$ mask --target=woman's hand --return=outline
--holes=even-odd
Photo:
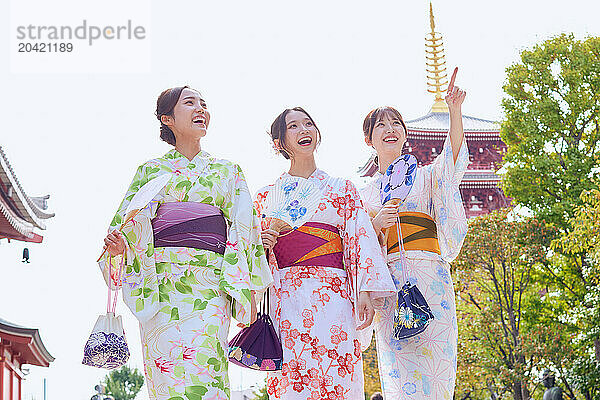
[[[384,307],[386,299],[385,297],[380,297],[373,299],[372,297],[371,299],[371,303],[374,309],[376,310],[380,310]]]
[[[464,138],[464,133],[461,107],[466,96],[466,92],[462,90],[454,84],[458,70],[458,68],[455,68],[448,87],[448,91],[445,100],[448,106],[449,111],[450,125],[449,134],[453,155],[454,164],[456,163]]]
[[[104,240],[104,244],[103,249],[109,252],[112,257],[123,254],[125,250],[125,242],[122,234],[119,230],[114,230],[108,234]]]
[[[375,230],[376,234],[378,234],[384,229],[393,226],[396,222],[398,215],[398,209],[399,205],[393,203],[390,201],[385,204],[373,219],[372,223]]]
[[[271,250],[275,245],[276,244],[279,234],[280,233],[275,230],[268,228],[263,230],[261,234],[261,238],[263,243],[263,246],[265,250]]]
[[[360,292],[357,306],[359,319],[360,321],[364,321],[361,325],[357,327],[357,330],[361,330],[366,328],[372,324],[375,312],[369,296],[368,292]]]
[[[453,72],[448,88],[445,100],[448,106],[450,114],[454,114],[456,112],[460,112],[462,104],[466,96],[466,91],[462,90],[457,86],[454,85],[454,84],[458,70],[458,67],[456,67]]]

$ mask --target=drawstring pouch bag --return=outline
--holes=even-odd
[[[89,366],[111,370],[119,367],[123,365],[128,361],[130,354],[126,340],[121,317],[115,315],[116,304],[119,285],[114,292],[114,299],[112,298],[113,292],[109,283],[108,290],[107,313],[98,317],[91,334],[84,347],[84,357],[82,363]],[[121,285],[121,276],[123,265],[123,258],[122,258],[119,269],[117,284]],[[109,260],[110,273],[112,270],[112,262]]]
[[[434,317],[428,304],[417,286],[410,283],[407,276],[407,270],[408,264],[406,259],[399,217],[397,217],[396,223],[403,278],[404,285],[398,293],[397,307],[394,313],[394,326],[392,334],[392,341],[397,341],[415,336],[423,332]],[[400,156],[390,164],[381,178],[379,184],[381,203],[391,202],[399,205],[405,201],[413,186],[417,170],[417,159],[412,155],[406,154]],[[388,229],[385,240],[387,243]]]
[[[404,285],[398,293],[397,307],[394,313],[394,326],[392,335],[392,339],[397,341],[415,336],[423,332],[434,317],[426,300],[416,285],[413,285],[408,279],[406,270],[408,265],[405,254],[399,220],[398,217],[397,222],[398,241],[400,244],[400,252]]]
[[[272,320],[268,314],[269,306],[269,290],[268,288],[262,303],[262,309],[258,314],[257,319],[254,323],[240,331],[229,343],[229,360],[236,365],[247,368],[263,371],[274,371],[282,369],[283,352],[281,342],[274,328]]]

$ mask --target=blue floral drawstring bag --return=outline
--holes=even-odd
[[[396,218],[396,231],[398,235],[399,250],[404,284],[398,293],[397,306],[394,312],[394,325],[392,335],[392,340],[397,341],[415,336],[423,332],[434,318],[433,314],[425,298],[416,285],[412,284],[407,277],[407,271],[408,264],[406,259],[399,217]],[[405,154],[394,160],[386,170],[381,179],[379,188],[380,188],[381,203],[384,204],[389,201],[399,204],[405,200],[410,192],[414,183],[417,170],[417,160],[413,155]]]

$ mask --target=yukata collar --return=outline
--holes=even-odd
[[[366,184],[375,187],[379,188],[379,184],[381,179],[382,179],[383,175],[379,170],[375,170],[377,171],[371,176],[366,178]]]
[[[329,180],[329,175],[322,170],[321,171],[318,167],[308,178],[298,177],[290,175],[288,172],[284,172],[279,179],[283,178],[292,177],[300,179],[305,179],[315,185],[322,190],[324,189],[326,184]]]
[[[187,157],[186,157],[173,147],[167,154],[172,156],[168,158],[177,159],[184,159],[189,161],[187,162],[191,162],[198,159],[199,158],[209,158],[211,157],[209,153],[203,150],[202,150],[197,154],[196,154],[192,160],[188,160]]]
[[[323,181],[328,177],[327,173],[326,173],[318,168],[316,168],[314,172],[307,178],[300,177],[296,176],[293,177],[301,179],[306,179],[315,183],[319,183]],[[291,177],[293,176],[288,173],[289,172],[284,172],[280,177],[280,178]]]
[[[164,157],[174,162],[179,166],[184,167],[191,163],[197,165],[210,161],[212,157],[208,152],[202,150],[197,154],[196,154],[192,160],[190,160],[174,148],[167,153]]]

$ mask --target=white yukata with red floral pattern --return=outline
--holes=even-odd
[[[370,342],[369,328],[360,332],[355,329],[359,324],[355,309],[359,293],[363,291],[371,291],[374,298],[394,295],[395,287],[386,266],[377,238],[354,185],[348,180],[330,177],[318,168],[308,179],[320,188],[322,199],[315,213],[309,221],[329,224],[338,228],[342,240],[344,269],[319,266],[293,266],[279,270],[273,251],[269,259],[274,279],[274,285],[271,289],[271,314],[282,341],[284,355],[282,371],[268,373],[268,392],[271,399],[300,400],[312,399],[353,400],[364,398],[364,384],[361,352]],[[273,185],[259,191],[255,203],[260,215],[266,198]]]

